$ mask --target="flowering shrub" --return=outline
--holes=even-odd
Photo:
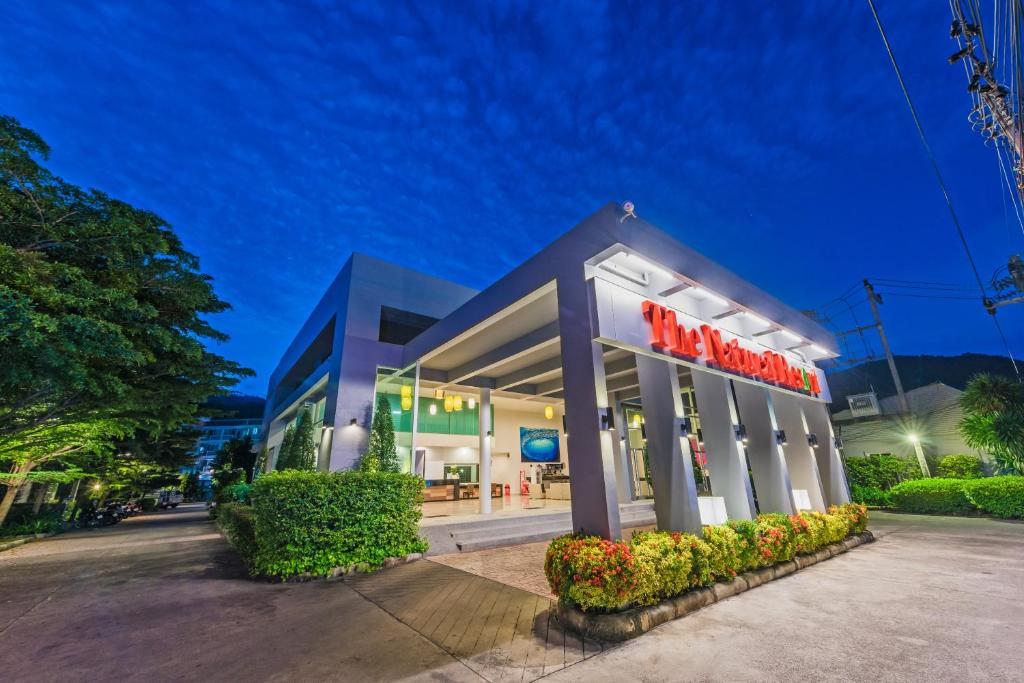
[[[756,524],[750,520],[731,520],[726,523],[737,535],[736,542],[737,546],[736,550],[739,560],[739,572],[752,570],[760,566],[760,556],[757,545],[757,531]]]
[[[712,580],[730,582],[742,569],[739,546],[741,537],[729,526],[722,526],[705,526],[703,530],[703,540],[711,549],[709,567]]]
[[[791,560],[794,555],[794,545],[795,539],[792,524],[787,515],[780,513],[767,513],[759,516],[756,521],[757,543],[761,564],[765,566],[784,561]]]
[[[701,539],[689,534],[657,531],[636,533],[629,543],[608,541],[594,536],[564,536],[554,539],[548,547],[545,560],[545,571],[551,589],[564,604],[574,605],[586,611],[619,609],[633,604],[648,605],[679,594],[688,589],[711,585],[717,581],[731,581],[738,573],[792,559],[795,554],[808,554],[866,528],[868,511],[862,504],[832,506],[827,513],[805,512],[797,515],[763,514],[755,520],[732,521],[722,526],[705,526]]]
[[[851,503],[846,505],[838,506],[833,505],[828,508],[828,513],[844,516],[849,526],[849,533],[861,533],[867,529],[868,513],[866,506],[858,503]]]
[[[638,604],[654,604],[661,600],[679,594],[691,586],[692,555],[690,551],[691,541],[697,540],[689,534],[673,533],[641,532],[635,534],[629,545],[634,559],[637,578],[637,583],[632,600]]]
[[[558,539],[549,546],[545,560],[545,568],[551,589],[563,600],[584,609],[601,609],[612,610],[628,604],[634,600],[638,581],[635,559],[628,545],[622,542],[616,542],[593,536],[577,536]]]

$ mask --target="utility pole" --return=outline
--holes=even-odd
[[[868,279],[864,279],[863,284],[868,296],[869,301],[881,342],[896,389],[901,409],[909,418],[913,418],[897,369],[884,329],[878,308],[881,298],[875,291]],[[930,471],[921,446],[919,435],[911,433],[910,438],[914,446],[922,473],[927,477],[931,476]]]

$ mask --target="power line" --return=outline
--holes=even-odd
[[[922,144],[925,149],[944,198],[951,217],[982,296],[983,300],[987,300],[987,295],[978,270],[961,225],[952,203],[949,193],[933,152],[928,142],[919,117],[879,16],[873,0],[867,0],[890,60],[911,113]],[[1020,382],[1021,374],[1004,333],[998,320],[993,314],[992,319],[1003,342],[1012,365]]]

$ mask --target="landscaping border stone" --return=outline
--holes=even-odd
[[[864,531],[821,549],[814,553],[800,556],[792,560],[746,572],[727,583],[717,583],[710,587],[695,589],[663,601],[656,605],[637,607],[613,613],[587,613],[575,607],[558,604],[555,609],[555,618],[562,625],[588,638],[609,642],[619,642],[636,637],[670,620],[682,617],[697,610],[773,580],[784,577],[857,547],[875,540],[871,531]]]

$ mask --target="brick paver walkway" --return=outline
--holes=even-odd
[[[602,652],[608,646],[598,642],[580,638],[571,632],[564,631],[552,617],[553,600],[427,559],[374,574],[359,575],[345,581],[350,587],[490,681],[532,681]]]

